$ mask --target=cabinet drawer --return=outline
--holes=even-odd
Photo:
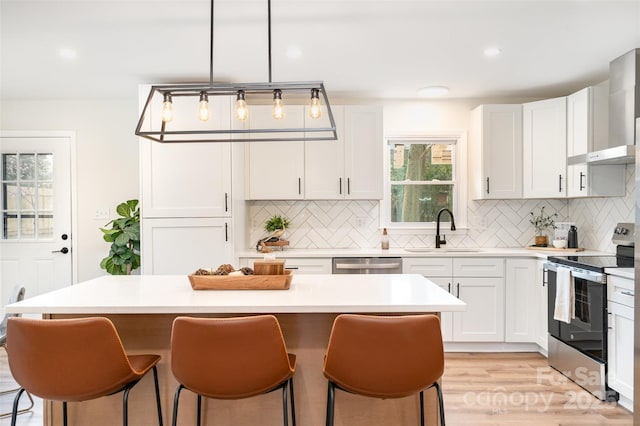
[[[403,258],[403,273],[409,273],[420,274],[426,277],[451,277],[453,274],[453,263],[452,258],[435,258]]]
[[[291,269],[294,274],[331,274],[332,272],[331,258],[290,258],[278,257],[281,259],[285,259],[285,269]],[[247,266],[252,268],[255,260],[264,258],[261,256],[259,257],[243,257],[239,258],[239,265],[242,267]]]
[[[634,305],[634,282],[633,280],[616,276],[608,275],[607,278],[607,300],[619,303],[623,305],[633,307]]]
[[[504,277],[504,259],[492,258],[453,258],[453,275],[457,277]]]

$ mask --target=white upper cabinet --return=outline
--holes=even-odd
[[[608,107],[608,86],[607,82],[583,89],[567,97],[567,155],[570,159],[575,156],[585,155],[589,152],[607,147]],[[568,168],[567,197],[603,196],[625,196],[625,165],[601,165],[573,164],[569,163]]]
[[[246,144],[247,198],[257,200],[300,199],[304,197],[303,189],[304,167],[304,142],[298,141],[287,141],[285,142],[251,142]],[[250,128],[272,128],[274,119],[271,114],[271,106],[251,106],[248,120]],[[278,122],[279,125],[298,128],[304,127],[304,106],[286,106],[286,116]],[[278,137],[278,133],[274,133],[274,138]]]
[[[346,187],[345,198],[354,199],[382,199],[383,185],[383,174],[382,155],[383,145],[382,112],[381,107],[371,106],[350,106],[345,109],[344,129],[345,147],[345,167]]]
[[[523,177],[522,172],[522,105],[518,104],[490,104],[480,106],[474,109],[471,114],[471,121],[470,138],[468,147],[469,181],[472,199],[498,199],[521,198]]]
[[[523,104],[523,198],[564,198],[567,193],[567,156],[566,129],[567,125],[566,114],[566,97],[556,98]]]
[[[182,217],[220,217],[231,216],[231,151],[229,143],[158,143],[140,137],[141,193],[141,212],[143,217],[151,218]],[[216,116],[211,118],[222,121],[229,119],[229,105],[222,103],[214,103]],[[175,117],[174,120],[179,121],[185,118]]]
[[[288,199],[382,199],[382,108],[367,106],[332,106],[338,137],[336,141],[282,142],[261,142],[249,143],[246,151],[247,183],[247,199],[267,199],[271,200]],[[306,125],[313,125],[305,112],[305,108],[300,106],[296,110],[288,106],[286,119],[294,119],[290,117],[295,113],[297,121],[291,122],[291,126],[302,127],[306,120]],[[262,114],[263,119],[271,119],[269,114]],[[251,126],[255,127],[255,122],[251,120]]]
[[[311,141],[305,142],[305,166],[304,170],[305,176],[305,199],[339,199],[344,198],[346,182],[344,156],[345,147],[344,134],[344,106],[332,106],[332,111],[336,125],[338,139],[334,141]],[[323,110],[324,115],[327,110]]]

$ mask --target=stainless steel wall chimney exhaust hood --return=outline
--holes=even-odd
[[[635,163],[635,124],[636,118],[640,117],[640,49],[636,48],[610,62],[609,83],[609,106],[608,147],[587,154],[586,163],[591,164],[628,164]]]

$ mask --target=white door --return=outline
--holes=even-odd
[[[7,136],[3,134],[0,138],[0,212],[2,219],[0,230],[0,305],[6,305],[14,286],[20,285],[26,288],[26,298],[67,286],[72,284],[71,165],[72,136],[58,137],[29,137]]]

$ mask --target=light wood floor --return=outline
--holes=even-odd
[[[599,401],[549,367],[545,358],[538,354],[528,353],[447,353],[445,374],[442,381],[447,425],[518,425],[542,426],[628,425],[633,425],[633,417],[627,410],[614,404]],[[17,426],[42,426],[42,401],[37,401],[36,409],[31,413],[20,415]],[[0,390],[11,388],[13,384],[9,378],[5,354],[0,355]],[[10,411],[13,396],[0,396],[0,411]],[[10,425],[9,419],[0,419],[0,425]],[[322,426],[318,425],[300,425],[305,426]]]

